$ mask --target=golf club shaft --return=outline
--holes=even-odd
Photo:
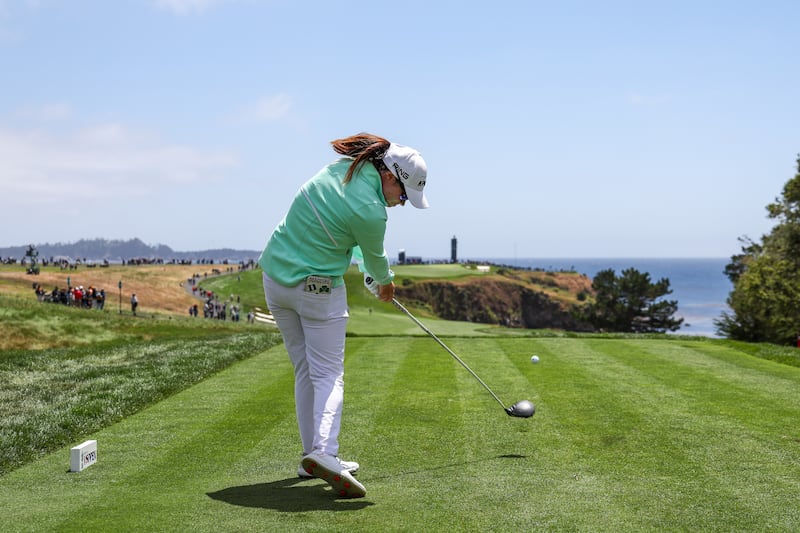
[[[499,398],[467,364],[419,320],[395,298],[393,298],[392,303],[401,310],[413,321],[439,344],[457,361],[484,387],[501,406],[505,409],[505,406]]]

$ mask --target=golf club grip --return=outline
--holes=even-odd
[[[505,406],[499,398],[464,361],[420,321],[412,315],[410,311],[406,308],[395,298],[393,298],[392,303],[401,310],[414,322],[438,343],[476,379],[505,410]]]

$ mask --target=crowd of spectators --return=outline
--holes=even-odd
[[[49,292],[42,288],[40,284],[34,282],[33,287],[39,301],[62,304],[82,308],[103,310],[106,298],[105,290],[90,286],[86,289],[82,286],[63,288],[55,287]]]
[[[240,321],[240,298],[231,294],[229,300],[221,301],[213,291],[203,289],[200,285],[200,279],[207,279],[208,274],[204,273],[203,275],[195,274],[187,280],[190,286],[193,296],[204,300],[203,311],[203,317],[207,319]],[[199,306],[196,304],[189,307],[189,315],[197,317],[199,313]],[[217,276],[223,273],[220,269],[213,268],[212,271],[212,276]],[[224,273],[232,273],[235,271],[233,267],[227,267]],[[238,270],[244,270],[241,265]]]
[[[106,299],[106,293],[104,289],[91,286],[86,287],[80,286],[63,288],[55,287],[49,292],[35,281],[32,285],[38,300],[42,302],[56,303],[79,308],[103,310]],[[227,299],[222,300],[212,291],[204,290],[199,284],[200,280],[209,278],[209,273],[197,274],[188,279],[192,295],[204,301],[202,308],[203,317],[207,319],[240,321],[240,297],[232,295]],[[210,275],[215,276],[254,268],[255,262],[243,263],[236,267],[230,266],[224,260],[222,269],[213,268]],[[161,260],[148,260],[135,259],[123,261],[123,265],[135,265],[157,263]],[[198,317],[200,312],[200,304],[195,304],[188,307],[189,316]],[[134,293],[131,297],[131,311],[135,316],[138,303],[137,297]],[[67,262],[53,261],[63,267],[73,268]],[[249,323],[254,322],[254,316],[252,312],[246,317]],[[198,264],[213,264],[213,261],[198,261]],[[107,266],[109,262],[105,261],[101,266]],[[75,268],[81,263],[77,261]]]
[[[240,308],[238,304],[231,301],[227,301],[221,302],[212,295],[205,302],[203,308],[203,316],[208,319],[223,320],[229,320],[236,322],[240,321]],[[190,315],[194,316],[198,316],[198,306],[194,304],[189,310]]]

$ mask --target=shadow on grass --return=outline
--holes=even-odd
[[[228,487],[219,491],[207,493],[210,498],[233,505],[245,507],[271,509],[281,512],[303,512],[319,510],[334,511],[356,511],[374,504],[362,499],[343,499],[336,497],[327,484],[313,483],[309,480],[302,480],[298,478],[291,478],[272,482],[241,486]]]
[[[214,492],[206,493],[210,498],[233,505],[245,507],[271,509],[281,512],[303,512],[319,510],[334,511],[353,511],[362,509],[375,504],[361,499],[343,499],[336,497],[327,484],[294,478],[289,478],[272,482],[251,485],[230,487]],[[469,464],[487,463],[487,458],[473,461],[443,465],[436,467],[400,472],[385,476],[370,477],[367,479],[378,480],[399,476],[407,476],[460,467]],[[488,460],[514,459],[513,460],[527,459],[526,455],[506,454],[493,457]]]

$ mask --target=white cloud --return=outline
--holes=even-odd
[[[154,135],[133,131],[120,124],[112,123],[98,125],[60,135],[40,130],[13,130],[0,128],[0,159],[3,163],[3,169],[0,173],[0,202],[4,205],[42,206],[60,204],[72,198],[91,200],[124,196],[147,197],[175,184],[193,184],[216,179],[238,164],[236,156],[230,152],[208,150],[166,142]]]

